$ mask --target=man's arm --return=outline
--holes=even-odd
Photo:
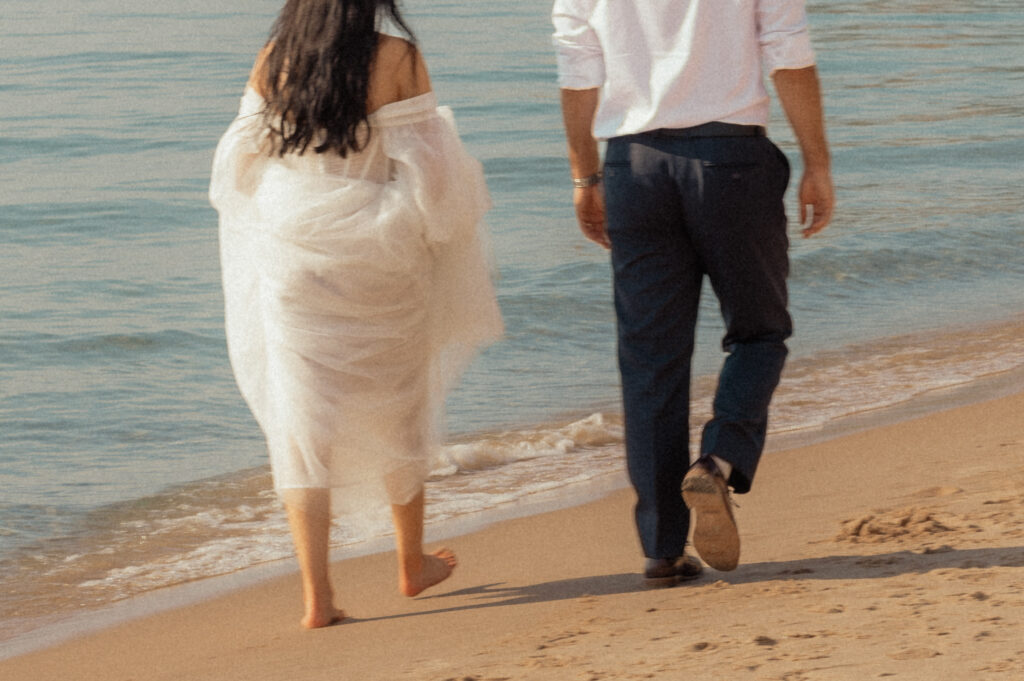
[[[809,237],[823,230],[830,222],[834,207],[834,191],[830,171],[830,158],[825,132],[823,109],[816,66],[798,69],[778,69],[771,75],[782,106],[798,140],[803,160],[804,172],[799,189],[800,223],[805,226],[809,216],[812,220],[802,231],[803,237]],[[812,208],[808,216],[808,206]]]
[[[601,162],[597,142],[593,135],[592,128],[599,97],[599,88],[579,90],[562,88],[561,92],[562,112],[567,137],[569,162],[573,178],[587,178],[601,171]],[[584,188],[574,188],[573,201],[580,229],[587,238],[605,248],[610,248],[605,222],[603,185],[598,183]]]

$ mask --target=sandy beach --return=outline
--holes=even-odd
[[[446,542],[458,552],[462,564],[450,581],[414,600],[402,598],[395,589],[393,553],[372,555],[336,562],[333,573],[349,622],[316,632],[301,631],[298,575],[290,575],[84,636],[47,649],[0,662],[0,679],[103,681],[227,681],[361,679],[443,681],[666,679],[1020,679],[1024,665],[1024,394],[1016,394],[863,430],[808,446],[773,452],[764,460],[753,493],[737,498],[744,557],[735,573],[706,572],[699,581],[669,589],[643,590],[637,573],[641,560],[631,521],[632,492],[624,489],[585,505],[501,522]]]

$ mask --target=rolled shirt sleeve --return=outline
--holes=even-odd
[[[567,89],[588,89],[602,86],[605,81],[605,68],[603,51],[597,34],[588,21],[593,9],[594,0],[555,0],[552,12],[552,21],[554,25],[553,43],[556,49],[559,87]]]
[[[763,64],[769,75],[780,69],[798,69],[815,65],[815,55],[811,44],[804,0],[757,0],[757,11],[758,33]]]

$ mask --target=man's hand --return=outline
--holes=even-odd
[[[835,200],[832,180],[828,168],[821,170],[810,168],[805,170],[801,182],[799,192],[799,202],[800,224],[805,226],[801,233],[805,238],[810,237],[824,229],[830,222],[834,208]]]
[[[605,221],[605,211],[603,185],[599,183],[585,188],[578,188],[574,189],[573,201],[579,226],[585,237],[606,249],[610,249],[611,245],[608,236]]]
[[[819,232],[827,226],[831,219],[835,201],[830,171],[829,151],[825,133],[824,117],[819,82],[816,68],[812,66],[793,70],[780,69],[774,72],[773,79],[780,101],[800,145],[805,171],[799,188],[800,216],[801,225],[806,225],[802,231],[804,238],[809,237]],[[807,225],[808,217],[812,221]],[[808,206],[811,210],[808,216]]]
[[[599,89],[593,88],[584,90],[561,89],[561,102],[568,146],[569,165],[573,178],[586,178],[598,173],[602,167],[597,142],[592,133],[593,120],[598,105]],[[574,188],[573,201],[579,226],[585,237],[606,249],[610,249],[605,219],[605,210],[603,185],[599,183],[591,186]]]

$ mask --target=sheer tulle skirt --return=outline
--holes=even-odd
[[[393,166],[375,174],[392,178],[385,183],[318,171],[318,158],[305,156],[278,160],[261,154],[249,138],[260,131],[249,120],[232,127],[218,149],[210,195],[221,216],[221,250],[229,353],[239,387],[266,436],[276,487],[285,503],[302,503],[302,490],[330,488],[334,514],[367,514],[391,504],[406,504],[421,490],[441,435],[444,394],[480,344],[499,336],[501,325],[478,228],[479,218],[488,206],[481,172],[467,161],[461,146],[451,150],[454,131],[435,141],[406,126],[383,132],[366,152]],[[464,183],[458,214],[446,215],[444,203],[425,207],[424,181],[449,191],[455,182]],[[403,150],[426,148],[429,163],[414,156],[402,164],[389,159],[380,150],[397,144]],[[432,242],[427,234],[430,224],[443,224],[451,230],[446,241]],[[444,120],[424,110],[427,131],[444,131]],[[466,210],[466,186],[480,198]]]

